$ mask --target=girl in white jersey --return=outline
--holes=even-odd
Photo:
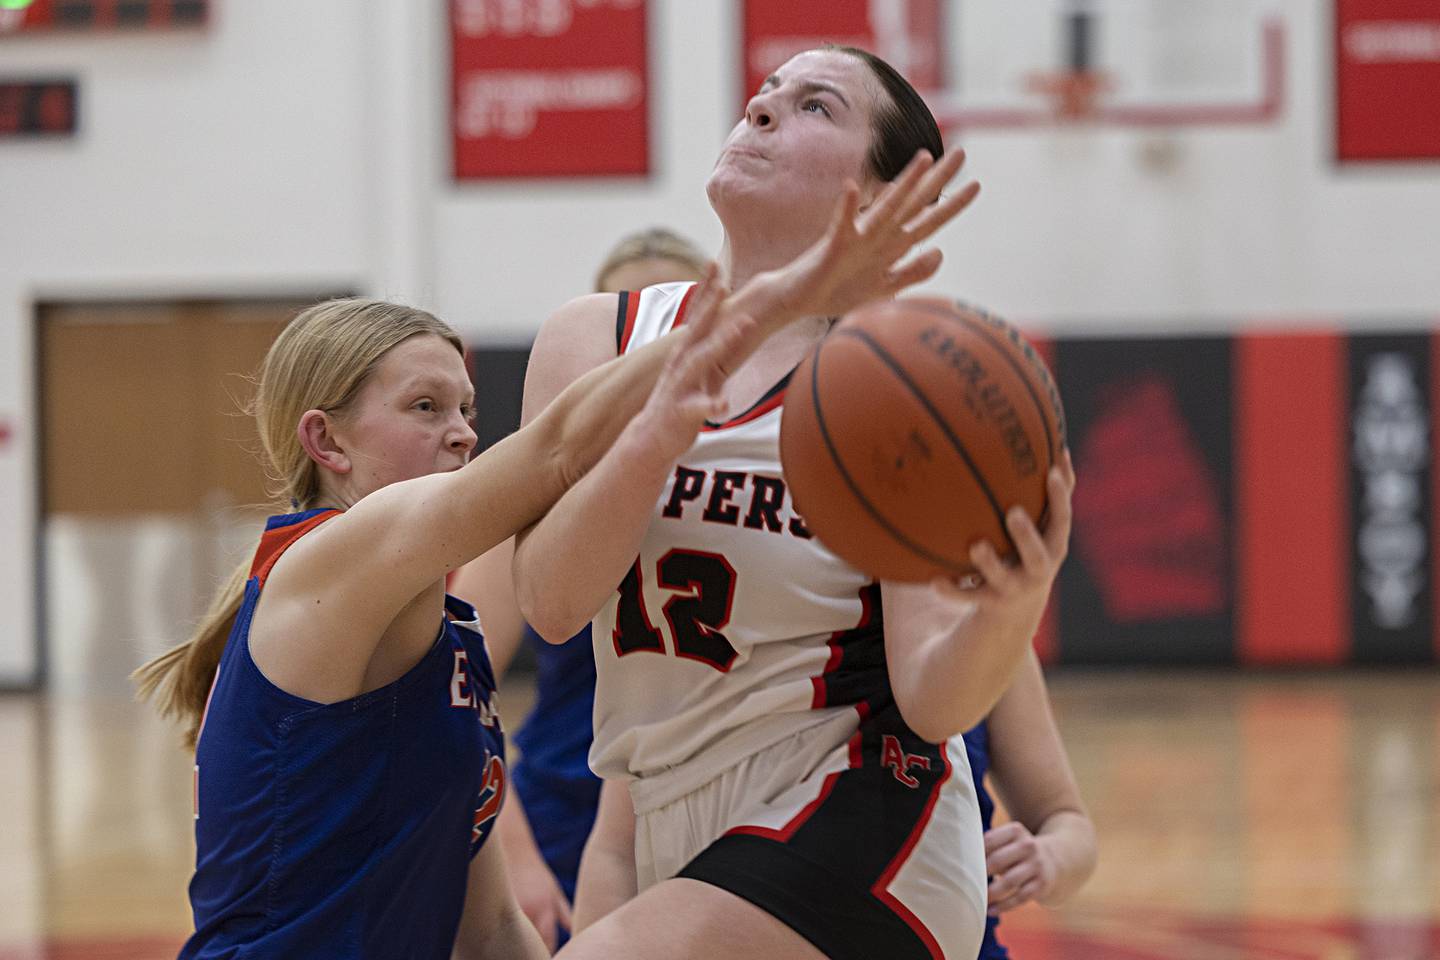
[[[928,958],[972,960],[985,925],[985,870],[978,811],[959,734],[986,714],[1023,660],[1068,541],[1072,479],[1067,461],[1049,476],[1050,520],[1044,533],[1018,508],[1006,517],[1021,562],[1007,567],[990,543],[971,550],[983,586],[877,584],[824,549],[792,508],[778,459],[778,427],[787,375],[827,332],[838,310],[825,306],[770,340],[724,388],[725,410],[676,461],[640,460],[614,449],[516,544],[515,581],[525,617],[545,638],[561,642],[592,617],[598,681],[592,766],[608,780],[627,784],[634,809],[634,871],[614,870],[603,893],[628,902],[582,932],[563,954],[577,957]],[[923,184],[910,215],[914,232],[930,230],[937,215],[974,197],[975,184],[927,207],[961,162],[958,155],[944,156],[938,130],[920,98],[894,70],[863,51],[834,47],[799,54],[768,78],[727,140],[707,187],[726,232],[721,266],[731,284],[752,283],[817,242],[838,194],[866,211],[885,210],[895,188]],[[573,301],[548,321],[536,341],[526,387],[525,418],[536,416],[572,378],[687,323],[691,290],[683,284]],[[623,823],[630,812],[608,783],[601,823]],[[594,892],[582,867],[581,901]]]

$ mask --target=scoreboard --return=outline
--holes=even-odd
[[[0,35],[47,31],[128,30],[204,26],[208,20],[210,9],[209,0],[36,0],[26,3],[21,0],[0,0]]]
[[[78,87],[75,79],[21,80],[0,80],[0,138],[41,134],[74,135],[77,126]]]

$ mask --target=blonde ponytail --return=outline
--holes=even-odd
[[[463,355],[465,345],[453,330],[426,311],[382,301],[356,298],[326,301],[305,309],[290,322],[272,345],[261,368],[253,410],[261,440],[265,468],[277,500],[304,511],[319,505],[321,486],[318,470],[300,445],[295,430],[303,413],[316,408],[335,415],[344,411],[387,351],[410,337],[427,334],[443,337]],[[213,680],[243,598],[252,560],[246,556],[216,595],[189,640],[141,666],[132,675],[140,699],[152,702],[162,714],[182,725],[186,746],[194,747]]]
[[[163,716],[181,724],[186,747],[194,747],[213,678],[243,598],[252,560],[247,556],[234,570],[212,600],[209,608],[198,623],[190,640],[175,647],[137,669],[132,675],[139,699],[150,701]]]

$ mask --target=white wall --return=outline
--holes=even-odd
[[[648,180],[452,184],[445,130],[449,69],[442,2],[324,0],[216,2],[217,20],[204,34],[9,39],[0,43],[4,73],[77,73],[81,79],[81,135],[73,141],[0,144],[0,417],[14,421],[16,437],[0,454],[0,681],[24,679],[33,671],[34,516],[33,304],[44,298],[261,295],[353,289],[431,306],[475,341],[524,342],[553,307],[586,289],[597,257],[619,233],[662,222],[718,248],[719,230],[703,198],[703,178],[738,106],[737,1],[651,0],[653,176]],[[972,174],[984,181],[983,199],[941,240],[948,262],[932,285],[1051,331],[1142,329],[1184,332],[1239,323],[1424,322],[1440,313],[1440,166],[1338,169],[1331,160],[1329,2],[1288,2],[1288,103],[1275,127],[1182,130],[1170,134],[1078,129],[964,136]],[[1156,148],[1173,151],[1174,167],[1158,172],[1141,159]]]
[[[360,5],[333,0],[217,3],[214,26],[203,33],[11,38],[0,42],[0,62],[7,74],[76,74],[81,81],[80,135],[72,140],[3,142],[0,151],[0,414],[14,421],[14,440],[0,452],[0,682],[23,682],[32,676],[36,609],[35,516],[34,303],[49,298],[214,296],[333,291],[365,285],[375,259],[374,164],[366,156],[372,121],[373,80],[364,69],[377,32]]]

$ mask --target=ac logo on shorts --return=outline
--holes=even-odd
[[[905,786],[913,789],[919,787],[919,780],[908,772],[912,766],[929,771],[931,758],[905,752],[896,736],[887,734],[882,736],[882,765],[891,768],[896,779]]]

